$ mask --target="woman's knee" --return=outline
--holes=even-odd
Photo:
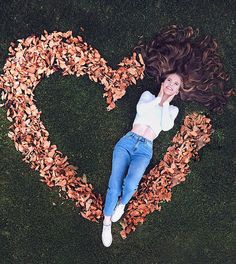
[[[126,190],[131,190],[129,191],[137,189],[140,181],[142,179],[143,173],[136,173],[134,174],[128,174],[125,180],[124,181],[124,188],[126,188]]]
[[[138,185],[136,182],[135,184],[133,183],[126,182],[125,186],[124,184],[123,192],[128,193],[133,193],[137,190],[138,186]]]
[[[107,190],[107,194],[108,193],[113,196],[120,196],[121,194],[121,187],[116,184],[111,184],[113,185],[109,185]]]

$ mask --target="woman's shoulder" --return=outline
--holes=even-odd
[[[177,116],[179,112],[179,108],[177,106],[170,104],[169,107],[170,105],[170,110],[172,114],[176,117]]]
[[[156,96],[149,91],[147,90],[145,91],[141,94],[141,98],[146,99],[153,98]]]

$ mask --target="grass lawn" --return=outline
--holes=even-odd
[[[175,127],[167,132],[162,132],[154,142],[154,154],[149,169],[159,162],[180,126],[185,116],[193,111],[201,111],[210,117],[215,130],[210,143],[201,150],[199,162],[190,162],[191,173],[187,177],[186,181],[174,188],[171,202],[163,204],[160,212],[156,212],[148,216],[144,224],[123,241],[119,234],[121,228],[118,222],[113,225],[113,244],[108,249],[103,246],[101,240],[102,223],[92,223],[81,217],[73,202],[59,197],[57,189],[50,189],[40,181],[39,173],[30,169],[29,165],[23,162],[21,153],[16,151],[14,144],[8,136],[8,129],[11,124],[6,118],[6,109],[0,107],[0,264],[36,264],[109,263],[150,264],[235,263],[236,232],[235,203],[236,139],[236,97],[231,97],[222,115],[216,115],[208,112],[206,108],[196,103],[178,102],[180,111],[175,123]],[[81,0],[54,1],[50,0],[1,0],[0,7],[0,74],[2,74],[10,43],[33,34],[40,36],[45,29],[50,33],[54,31],[72,31],[74,36],[81,35],[87,43],[98,49],[101,54],[114,69],[124,56],[131,56],[132,48],[141,40],[149,40],[162,28],[172,24],[189,25],[200,30],[200,34],[212,34],[219,44],[219,49],[226,71],[230,76],[229,87],[235,87],[236,35],[236,0],[221,1],[199,0],[200,1],[180,0],[139,0],[135,1]],[[155,91],[155,83],[147,78],[128,88],[125,96],[117,102],[117,108],[107,113],[102,85],[90,81],[88,77],[62,76],[56,73],[42,80],[35,91],[36,104],[42,113],[41,119],[49,132],[51,141],[64,154],[68,156],[70,164],[78,166],[81,174],[86,174],[96,191],[105,194],[110,173],[113,147],[119,138],[130,130],[135,116],[135,106],[142,92],[146,90]]]

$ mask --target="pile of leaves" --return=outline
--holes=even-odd
[[[105,92],[103,97],[107,97],[108,111],[115,107],[115,101],[123,96],[126,88],[140,78],[143,78],[144,66],[141,56],[139,56],[140,63],[136,59],[135,52],[131,58],[124,58],[120,64],[118,70],[113,70],[101,56],[98,51],[89,45],[79,36],[73,38],[71,30],[65,33],[55,31],[50,34],[44,30],[44,34],[39,37],[32,35],[24,39],[18,39],[18,45],[12,42],[9,48],[9,55],[3,68],[4,72],[0,77],[0,89],[2,89],[2,99],[6,102],[0,106],[5,106],[7,110],[7,119],[13,123],[9,128],[8,136],[14,141],[16,149],[24,155],[23,161],[30,164],[31,168],[39,171],[42,182],[46,183],[49,187],[58,186],[60,192],[65,193],[65,197],[76,201],[76,206],[80,207],[82,216],[89,220],[97,222],[102,213],[102,200],[101,195],[95,195],[92,185],[87,182],[86,177],[76,177],[78,168],[68,163],[67,158],[58,150],[56,145],[52,145],[48,138],[49,134],[40,119],[41,111],[38,111],[37,107],[34,102],[34,90],[43,77],[48,77],[56,71],[62,71],[62,75],[73,75],[80,76],[87,74],[92,81],[103,83]]]
[[[189,162],[191,158],[199,161],[199,156],[198,151],[210,141],[210,137],[213,131],[210,123],[210,119],[203,115],[194,112],[192,114],[185,116],[184,123],[172,140],[174,144],[168,148],[164,156],[163,160],[160,161],[159,165],[154,166],[146,175],[144,175],[138,189],[129,203],[124,216],[120,223],[122,227],[120,234],[123,239],[125,239],[129,233],[133,232],[139,224],[142,224],[145,220],[146,216],[156,210],[160,211],[162,202],[168,202],[171,200],[172,188],[185,180],[188,173],[190,173]]]

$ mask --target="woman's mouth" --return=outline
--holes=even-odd
[[[171,87],[167,86],[166,88],[171,91],[173,91],[173,89]]]

